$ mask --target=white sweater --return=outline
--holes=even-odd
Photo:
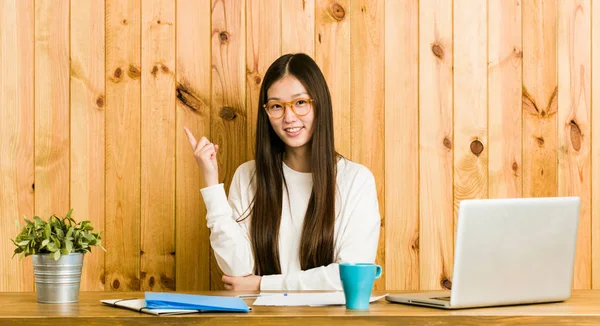
[[[279,238],[280,261],[282,274],[262,276],[260,290],[342,290],[338,262],[375,262],[380,228],[380,217],[374,177],[366,167],[342,158],[337,162],[337,188],[335,208],[336,214],[334,232],[334,263],[324,266],[302,271],[300,267],[299,251],[303,222],[313,185],[312,174],[294,171],[284,164],[283,171],[288,185],[289,201],[284,189]],[[246,210],[251,202],[255,192],[250,185],[255,166],[254,160],[241,165],[234,174],[227,200],[223,184],[200,189],[207,209],[207,225],[211,230],[210,241],[218,263],[224,274],[231,276],[245,276],[254,273],[254,261],[249,232],[251,216],[240,222],[235,222]]]

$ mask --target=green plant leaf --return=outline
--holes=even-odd
[[[18,246],[25,246],[29,244],[31,242],[28,240],[24,241],[19,242]]]
[[[60,251],[56,250],[58,251],[55,251],[52,255],[52,257],[55,259],[53,260],[57,260],[59,259],[61,255]]]
[[[66,242],[65,240],[65,247],[68,252],[72,252],[73,250],[73,246],[72,242],[67,240]]]
[[[50,242],[46,247],[50,252],[54,252],[58,250],[58,248],[54,242]]]

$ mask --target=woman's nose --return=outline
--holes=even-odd
[[[292,106],[288,104],[284,104],[286,105],[285,110],[284,116],[283,118],[285,123],[296,121],[297,117],[293,111]]]

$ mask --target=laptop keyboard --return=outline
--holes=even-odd
[[[434,297],[430,299],[433,299],[446,301],[450,301],[450,296],[445,296],[447,297]]]

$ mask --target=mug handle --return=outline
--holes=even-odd
[[[380,277],[382,273],[382,270],[381,266],[377,265],[375,265],[376,268],[375,279],[381,278]]]

